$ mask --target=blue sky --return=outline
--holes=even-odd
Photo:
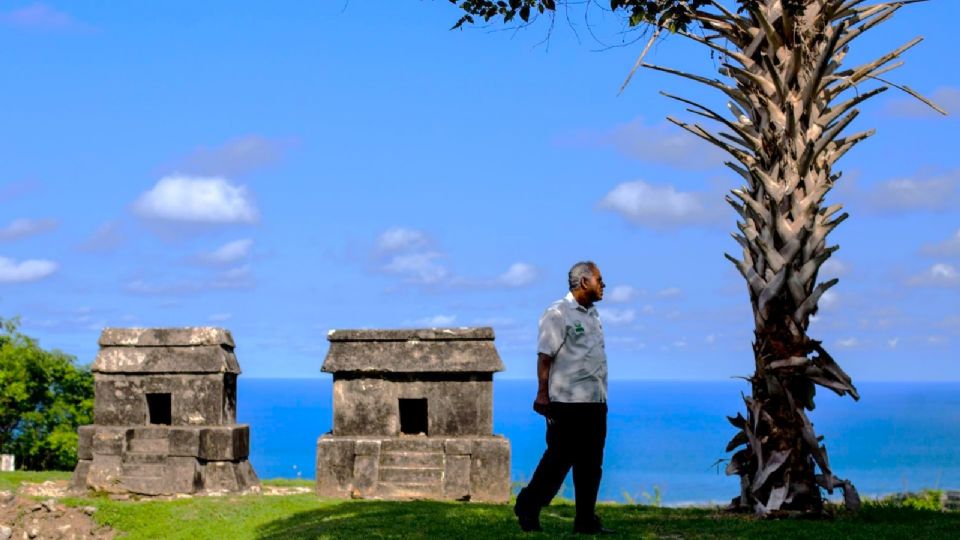
[[[546,44],[547,24],[516,32],[477,28],[449,32],[459,13],[444,0],[416,2],[328,2],[273,4],[249,2],[0,2],[0,102],[0,317],[21,316],[23,331],[88,363],[96,355],[98,333],[106,326],[222,326],[231,330],[247,377],[318,377],[330,328],[493,325],[509,378],[534,378],[536,322],[545,305],[565,294],[566,271],[575,260],[598,261],[609,287],[601,307],[612,378],[720,380],[752,371],[752,323],[746,286],[722,252],[737,254],[734,214],[722,197],[738,183],[717,152],[664,121],[666,115],[691,118],[659,89],[722,106],[721,98],[680,78],[640,71],[622,95],[616,94],[643,43],[617,48],[617,28],[596,14],[594,40],[580,18],[573,29],[560,17]],[[890,77],[929,96],[954,114],[942,118],[895,90],[864,104],[853,129],[877,128],[878,134],[840,161],[845,175],[829,198],[852,215],[830,238],[841,247],[822,274],[840,278],[810,330],[857,380],[960,380],[960,155],[957,151],[960,78],[953,52],[960,2],[941,0],[907,8],[853,47],[849,62],[872,58],[920,34],[926,38]],[[709,75],[717,67],[705,51],[674,36],[656,45],[646,60]]]

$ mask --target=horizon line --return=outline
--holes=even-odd
[[[711,383],[744,381],[742,377],[731,377],[727,379],[679,379],[657,378],[622,378],[610,379],[609,382],[642,382],[673,383],[677,382],[686,383]],[[913,383],[936,384],[955,384],[960,383],[960,379],[948,380],[913,379],[903,380],[879,379],[865,379],[856,382],[859,383]],[[240,378],[262,380],[330,380],[332,375],[327,374],[319,376],[246,376]],[[524,378],[503,377],[495,379],[501,381],[510,381],[537,382],[536,378]]]

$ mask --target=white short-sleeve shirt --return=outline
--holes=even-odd
[[[573,403],[607,402],[607,365],[602,325],[596,307],[585,308],[576,301],[571,292],[563,298],[553,303],[546,309],[539,322],[538,352],[553,357],[549,375],[549,397],[551,401]]]

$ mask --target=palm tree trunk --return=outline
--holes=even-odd
[[[733,452],[726,473],[741,476],[741,491],[730,506],[766,515],[785,512],[819,513],[824,510],[820,489],[842,489],[848,508],[859,508],[859,497],[851,482],[835,476],[806,412],[813,409],[816,385],[860,399],[850,378],[816,340],[807,335],[810,317],[816,313],[819,298],[838,281],[817,282],[820,267],[839,247],[826,245],[826,235],[848,217],[840,205],[824,206],[824,198],[841,175],[833,173],[833,166],[847,151],[873,134],[873,130],[848,135],[843,132],[858,114],[856,105],[888,89],[889,84],[878,77],[900,64],[889,64],[921,38],[861,66],[840,70],[850,42],[863,33],[889,18],[907,2],[897,1],[864,5],[866,0],[758,0],[736,14],[719,0],[711,0],[710,9],[687,12],[705,31],[704,35],[682,31],[678,33],[720,53],[721,73],[730,83],[649,64],[644,67],[672,73],[715,88],[729,97],[729,114],[720,114],[698,103],[665,93],[691,107],[686,110],[719,123],[727,130],[717,133],[671,118],[667,119],[728,152],[734,159],[726,164],[746,182],[726,198],[740,218],[734,239],[742,246],[742,258],[728,256],[746,280],[753,310],[755,373],[749,378],[752,394],[744,397],[747,412],[729,420],[739,430],[726,448]],[[876,80],[883,83],[868,91],[856,85]]]

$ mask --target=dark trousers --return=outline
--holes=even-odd
[[[547,506],[559,490],[568,472],[572,466],[576,505],[576,523],[589,524],[593,522],[598,491],[602,473],[603,452],[606,434],[607,408],[606,403],[562,403],[552,402],[547,420],[546,439],[547,447],[529,483],[518,495],[517,506],[524,512],[538,514],[542,507]]]

